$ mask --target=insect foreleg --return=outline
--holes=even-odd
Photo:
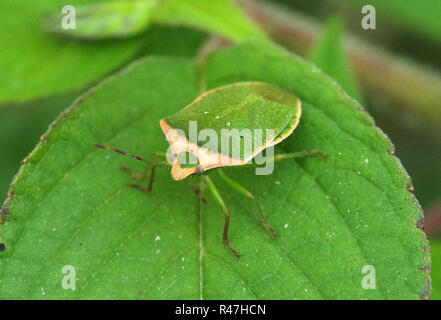
[[[120,168],[125,172],[129,173],[133,179],[138,180],[144,180],[146,177],[146,171],[142,173],[135,171],[128,167],[128,166],[125,165]]]
[[[141,191],[146,192],[151,192],[152,190],[154,179],[156,167],[155,165],[152,165],[149,178],[149,182],[148,187],[145,187],[138,184],[132,183],[130,183],[130,186],[135,188]],[[144,172],[143,177],[144,178],[146,178],[146,174]],[[133,174],[132,175],[133,177]]]
[[[151,166],[151,168],[148,187],[144,187],[137,184],[131,183],[130,186],[146,192],[151,192],[154,180],[155,172],[157,167],[160,167],[169,169],[172,166],[165,160],[165,154],[159,153],[153,153],[153,158],[157,158],[152,160],[145,160],[139,156],[128,153],[122,150],[103,145],[97,144],[93,144],[93,146],[101,149],[113,151],[120,154],[124,156],[130,157],[143,162]],[[141,174],[130,170],[127,166],[123,166],[122,169],[127,172],[131,173],[133,178],[140,180],[146,178],[146,173]]]

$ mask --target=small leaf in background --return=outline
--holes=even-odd
[[[158,0],[146,0],[126,1],[121,0],[117,1],[111,1],[99,3],[93,3],[75,7],[75,28],[71,29],[64,29],[61,23],[64,15],[60,13],[54,14],[45,20],[46,31],[53,33],[59,33],[65,36],[82,39],[96,40],[112,38],[123,38],[132,36],[144,31],[151,22],[151,18],[155,8],[161,2]]]
[[[0,0],[0,44],[5,50],[0,50],[0,105],[12,102],[16,103],[82,89],[93,82],[121,66],[134,56],[142,45],[142,39],[133,39],[115,42],[79,42],[48,35],[43,29],[42,22],[47,14],[61,11],[63,4],[58,0],[34,1],[31,6],[28,0]],[[91,0],[76,0],[74,5],[78,6],[97,1]]]
[[[141,55],[158,55],[194,57],[198,52],[202,44],[207,40],[208,36],[206,33],[195,29],[182,27],[170,26],[153,26],[146,34],[145,44],[141,49],[139,53]]]
[[[197,84],[201,77],[194,61],[188,58],[150,57],[139,61],[107,80],[77,101],[50,130],[19,171],[6,204],[10,211],[0,229],[0,242],[6,244],[6,250],[0,253],[0,297],[23,298],[205,299],[346,299],[413,299],[428,295],[428,276],[425,272],[429,259],[423,233],[415,225],[423,214],[409,189],[410,179],[390,151],[394,148],[383,134],[372,125],[372,119],[331,80],[308,63],[277,47],[266,43],[245,42],[215,53],[207,59],[205,78],[208,89],[241,81],[264,81],[293,92],[301,99],[303,108],[302,120],[294,134],[275,148],[279,152],[318,149],[330,155],[328,159],[309,158],[280,162],[270,176],[255,176],[253,169],[227,168],[228,174],[252,192],[259,201],[269,222],[280,235],[275,241],[262,227],[249,200],[233,192],[213,173],[213,179],[224,197],[231,213],[230,243],[241,250],[242,257],[238,261],[223,245],[221,239],[224,217],[213,198],[206,194],[208,203],[202,205],[187,183],[198,184],[196,176],[188,181],[174,182],[166,170],[157,170],[154,193],[146,194],[129,187],[132,178],[120,168],[126,164],[139,172],[146,168],[138,161],[93,148],[91,144],[97,142],[118,147],[147,158],[155,151],[166,151],[167,144],[158,124],[159,119],[176,112],[196,98],[200,89]],[[75,291],[63,289],[61,269],[67,265],[75,267],[77,280]],[[376,269],[376,289],[365,289],[362,284],[365,265]]]
[[[76,8],[76,29],[63,29],[59,23],[63,17],[59,14],[53,15],[46,21],[47,30],[51,32],[60,33],[65,36],[70,37],[93,40],[133,36],[145,30],[152,22],[160,24],[173,25],[183,25],[195,27],[207,31],[222,35],[232,40],[243,40],[255,38],[265,38],[258,28],[245,18],[242,12],[229,0],[145,0],[128,1],[118,0],[109,2],[89,4]]]
[[[235,6],[231,0],[170,0],[164,2],[158,10],[155,19],[158,23],[162,23],[178,25],[186,25],[191,26],[223,36],[235,41],[240,41],[254,39],[265,39],[265,35],[252,22],[245,18],[244,14]]]
[[[350,69],[345,55],[345,51],[343,46],[342,31],[342,26],[340,22],[337,18],[329,20],[322,34],[320,39],[310,54],[310,60],[313,62],[327,74],[339,83],[346,92],[353,98],[361,102],[361,96],[354,77]]]

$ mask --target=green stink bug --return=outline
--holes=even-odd
[[[243,165],[247,163],[263,150],[280,142],[291,134],[299,122],[301,111],[301,102],[296,96],[289,92],[263,82],[242,82],[211,90],[202,95],[189,105],[177,113],[164,119],[160,120],[160,126],[167,138],[173,154],[181,154],[185,152],[197,155],[198,165],[183,168],[178,160],[174,159],[171,173],[174,180],[181,180],[192,174],[196,174],[196,170],[203,171],[223,166],[238,165]],[[236,137],[243,137],[242,133],[247,130],[250,145],[247,149],[243,140],[236,147],[226,141],[222,146],[222,141],[212,142],[211,148],[202,147],[195,141],[191,141],[191,135],[189,121],[195,122],[198,127],[210,128],[216,137],[225,137],[225,131],[237,133]],[[273,130],[273,134],[268,134],[268,129]],[[260,141],[257,141],[257,136],[260,132]],[[177,129],[182,133],[178,134]]]
[[[193,175],[201,176],[225,214],[225,220],[223,234],[223,242],[236,257],[240,256],[231,246],[228,239],[229,212],[219,192],[206,171],[217,168],[220,176],[230,187],[253,201],[259,210],[262,224],[276,238],[277,234],[265,219],[261,210],[253,194],[225,174],[219,167],[234,166],[252,166],[260,169],[283,159],[307,156],[326,155],[315,150],[281,154],[268,156],[268,150],[292,134],[299,122],[301,114],[301,101],[291,92],[263,82],[241,82],[220,87],[209,91],[200,96],[187,106],[175,114],[160,120],[160,126],[165,135],[170,147],[168,153],[154,153],[154,159],[149,161],[121,150],[101,145],[93,145],[99,148],[111,150],[147,163],[152,166],[150,174],[148,187],[142,187],[135,184],[131,185],[143,191],[151,192],[156,168],[161,167],[170,169],[173,180],[181,180]],[[267,157],[259,162],[256,160],[263,150],[267,151]],[[270,171],[255,174],[268,174],[272,172],[272,166]],[[201,197],[200,191],[195,190],[196,194]],[[256,163],[250,163],[254,159]]]

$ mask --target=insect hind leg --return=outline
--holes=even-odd
[[[253,202],[257,208],[258,211],[260,216],[260,220],[263,226],[272,234],[273,238],[277,238],[278,235],[275,231],[267,221],[259,204],[253,194],[238,183],[229,177],[220,169],[218,169],[219,174],[222,179],[233,189],[244,196],[253,201]]]

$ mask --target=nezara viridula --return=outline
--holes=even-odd
[[[227,176],[220,168],[228,166],[254,166],[250,162],[262,151],[279,143],[293,133],[299,122],[301,114],[301,101],[292,92],[267,83],[257,82],[241,82],[222,86],[206,92],[175,114],[160,120],[160,126],[170,146],[171,156],[168,160],[165,153],[155,153],[153,159],[149,161],[121,150],[101,145],[93,145],[99,148],[115,151],[152,165],[149,180],[148,187],[143,187],[137,184],[130,185],[143,191],[151,192],[156,168],[161,166],[170,169],[173,180],[181,180],[193,175],[201,176],[214,198],[221,207],[225,215],[225,220],[223,234],[223,242],[236,257],[240,256],[231,246],[228,239],[229,212],[220,194],[209,175],[205,174],[208,170],[218,168],[219,176],[233,189],[252,200],[260,213],[262,224],[272,233],[273,237],[278,236],[265,219],[261,210],[253,194],[238,183]],[[266,160],[266,162],[274,162],[289,158],[319,155],[326,157],[324,153],[313,150],[292,153],[278,154]],[[198,130],[205,131],[205,136],[211,137],[207,147],[207,139],[199,140]],[[199,190],[194,188],[197,195],[205,201]],[[236,144],[230,142],[237,137]]]

